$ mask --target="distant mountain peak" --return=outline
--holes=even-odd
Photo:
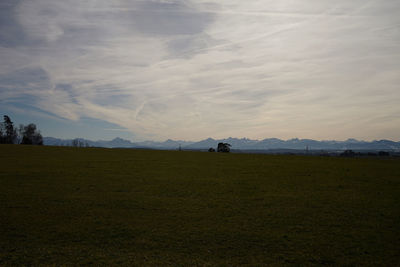
[[[360,150],[400,150],[400,142],[396,142],[388,140],[375,140],[371,142],[361,141],[351,138],[345,141],[337,141],[333,140],[325,141],[320,141],[309,139],[304,139],[294,138],[285,141],[277,138],[269,138],[261,140],[254,140],[246,138],[236,138],[230,137],[226,139],[214,139],[210,137],[206,139],[196,142],[167,139],[165,142],[147,141],[134,143],[119,137],[117,137],[109,141],[100,140],[98,141],[92,141],[79,138],[79,140],[89,144],[89,146],[100,147],[106,147],[143,148],[166,149],[178,149],[180,146],[184,149],[207,149],[211,147],[216,148],[219,142],[227,142],[231,144],[233,150],[237,149],[250,150],[288,149],[303,150],[307,149],[316,150],[343,150],[347,149]],[[43,140],[45,145],[61,146],[70,146],[72,143],[72,139],[61,139],[50,137],[44,137]]]

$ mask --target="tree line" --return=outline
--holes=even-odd
[[[0,144],[14,144],[37,145],[43,145],[43,138],[40,132],[37,128],[35,124],[31,123],[27,125],[20,124],[19,127],[15,127],[9,116],[5,115],[3,117],[3,121],[0,125]]]

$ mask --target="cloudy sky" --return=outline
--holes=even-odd
[[[400,0],[248,0],[147,0],[143,1],[125,0],[0,0],[0,111],[11,116],[16,123],[35,122],[44,135],[64,138],[83,137],[93,139],[108,139],[118,136],[134,140],[158,140],[173,139],[198,140],[206,138],[243,137],[258,139],[273,137],[287,139],[296,137],[322,140],[355,138],[367,140],[380,139],[400,140]]]

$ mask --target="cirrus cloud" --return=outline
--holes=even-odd
[[[274,137],[287,138],[296,136],[319,139],[342,139],[353,137],[366,139],[383,138],[398,139],[399,126],[400,76],[400,4],[396,0],[380,1],[274,1],[144,1],[102,0],[80,1],[25,0],[15,1],[2,1],[0,45],[0,96],[3,104],[29,101],[30,105],[65,119],[76,121],[83,117],[106,120],[133,132],[140,138],[152,137],[158,139],[199,139],[207,137],[245,136],[252,138]]]

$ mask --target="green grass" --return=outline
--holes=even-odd
[[[117,265],[197,266],[324,265],[400,265],[400,159],[316,157],[205,153],[199,152],[106,149],[89,149],[0,145],[0,265],[73,265],[84,264]]]

